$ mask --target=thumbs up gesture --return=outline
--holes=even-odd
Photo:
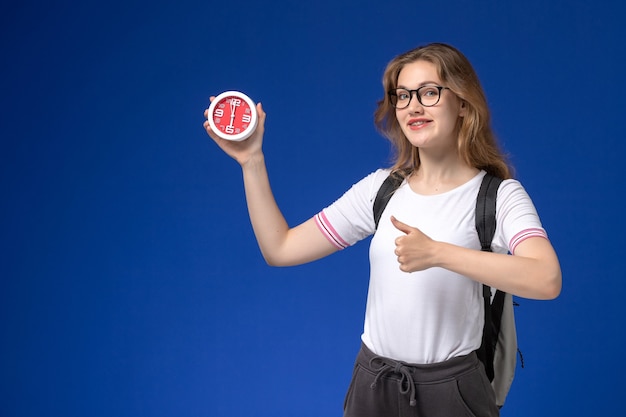
[[[416,228],[410,226],[398,220],[392,216],[391,221],[395,228],[402,232],[402,235],[395,239],[396,248],[394,252],[398,260],[400,270],[404,272],[412,272],[424,270],[434,266],[434,259],[436,242]]]

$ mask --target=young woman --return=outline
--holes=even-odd
[[[344,406],[344,416],[495,416],[499,414],[493,391],[475,352],[480,346],[483,326],[482,283],[523,298],[550,299],[557,297],[561,288],[561,272],[557,257],[528,195],[518,181],[514,180],[492,134],[486,100],[475,71],[462,53],[447,44],[429,44],[396,57],[388,64],[383,77],[384,94],[375,113],[375,122],[381,133],[391,141],[397,152],[396,164],[390,169],[379,169],[361,180],[336,201],[309,220],[293,228],[287,224],[272,195],[262,151],[265,115],[261,103],[257,105],[259,122],[255,135],[243,142],[224,141],[212,133],[207,121],[203,124],[210,137],[241,165],[249,213],[258,243],[267,262],[272,265],[297,265],[315,260],[347,247],[374,233],[370,250],[371,271],[362,343]],[[497,208],[497,228],[493,243],[493,253],[481,252],[474,224],[476,198],[481,181],[486,172],[504,179],[498,191]],[[404,181],[389,201],[376,230],[372,206],[378,189],[391,171],[403,175]]]

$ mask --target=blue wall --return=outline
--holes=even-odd
[[[210,95],[236,88],[263,102],[267,115],[265,149],[275,194],[289,222],[296,224],[312,216],[367,173],[389,162],[389,147],[373,128],[372,113],[382,92],[380,81],[385,65],[394,55],[426,42],[441,41],[460,47],[475,65],[487,93],[497,133],[531,196],[563,264],[564,288],[560,298],[551,302],[522,300],[517,312],[518,332],[527,367],[520,369],[502,416],[620,415],[620,384],[604,381],[625,372],[619,339],[624,317],[623,171],[624,49],[623,13],[609,1],[483,1],[419,2],[381,1],[177,2],[130,2],[21,2],[4,6],[0,19],[0,159],[2,238],[0,272],[0,415],[4,417],[59,416],[212,416],[339,416],[362,326],[368,277],[367,241],[316,263],[294,268],[270,268],[262,261],[248,222],[239,167],[214,145],[201,126]],[[351,102],[339,100],[350,89]]]

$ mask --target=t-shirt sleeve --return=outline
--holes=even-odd
[[[389,170],[379,169],[357,182],[337,200],[316,215],[315,220],[318,227],[328,240],[339,249],[343,249],[356,243],[374,233],[375,229],[373,214],[373,202],[380,187],[389,174]]]
[[[547,234],[542,225],[535,207],[529,195],[520,183],[515,180],[506,180],[501,185],[498,191],[496,215],[497,225],[493,243],[497,252],[509,252],[514,254],[517,246],[525,240],[531,237],[542,237],[547,239]]]

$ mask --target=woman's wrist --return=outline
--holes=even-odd
[[[239,161],[241,167],[243,171],[255,171],[261,168],[265,169],[265,161],[264,154],[260,151],[251,155],[243,161]]]

